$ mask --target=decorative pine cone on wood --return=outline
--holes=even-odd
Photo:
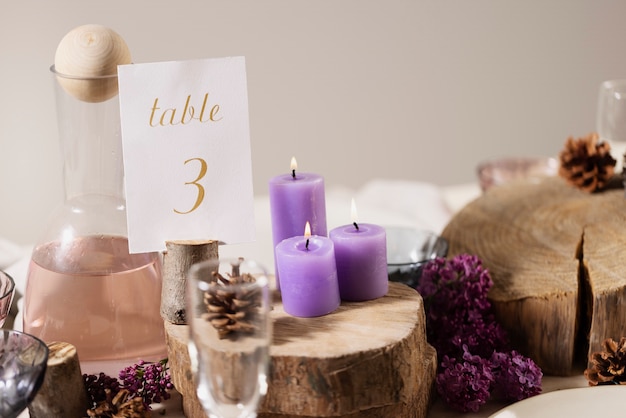
[[[560,154],[560,162],[559,175],[571,184],[579,188],[588,192],[598,191],[604,189],[612,178],[616,161],[610,154],[610,145],[605,142],[599,142],[599,137],[597,133],[592,133],[586,137],[575,139],[571,137],[565,142],[565,147]]]
[[[253,283],[257,280],[251,275],[247,273],[240,274],[238,266],[234,266],[231,275],[227,278],[217,272],[212,272],[213,279],[208,290],[204,294],[204,301],[207,311],[202,317],[210,322],[217,331],[220,340],[235,333],[252,333],[256,328],[254,322],[257,310],[261,306],[260,299],[261,295],[258,288],[247,288],[243,286],[234,291],[227,287],[232,284],[247,283]]]
[[[626,337],[622,337],[618,343],[610,338],[606,339],[603,344],[605,351],[593,353],[591,357],[591,368],[585,369],[584,374],[588,381],[590,386],[613,384],[626,384]]]

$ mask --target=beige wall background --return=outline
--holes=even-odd
[[[626,2],[605,0],[435,0],[337,0],[333,1],[271,0],[238,1],[196,0],[165,1],[161,0],[31,0],[0,3],[0,236],[23,244],[34,243],[53,207],[61,203],[63,192],[52,83],[48,70],[58,42],[71,29],[84,23],[99,23],[112,27],[128,41],[135,62],[145,62],[243,55],[247,63],[255,194],[266,195],[268,178],[288,170],[290,156],[297,156],[301,170],[323,173],[328,186],[358,187],[373,178],[406,179],[449,185],[474,181],[477,162],[501,155],[556,155],[568,136],[583,136],[595,129],[596,94],[602,80],[626,77]]]

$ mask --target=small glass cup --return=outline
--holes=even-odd
[[[190,331],[189,349],[198,397],[206,413],[212,418],[247,418],[256,417],[256,410],[267,389],[267,377],[270,359],[269,354],[272,332],[270,313],[271,298],[266,269],[253,261],[240,259],[210,260],[195,264],[189,270],[187,284],[187,313]]]
[[[596,127],[600,140],[608,142],[611,146],[611,154],[617,161],[616,168],[616,172],[620,172],[623,166],[624,158],[624,153],[626,150],[626,79],[616,79],[602,82],[599,88],[596,121]]]
[[[486,161],[480,163],[477,168],[477,174],[481,189],[483,192],[494,186],[500,185],[511,181],[524,179],[535,182],[547,177],[558,175],[559,163],[556,158],[548,157],[506,157],[502,158]]]
[[[0,270],[0,328],[3,326],[9,313],[10,308],[12,303],[14,293],[15,285],[14,281],[11,276],[4,272]]]
[[[423,267],[427,262],[438,257],[444,257],[448,254],[448,241],[432,232],[409,227],[386,227],[387,239],[387,264],[389,280],[391,281],[403,283],[411,287],[415,288],[419,281]]]
[[[29,334],[14,330],[2,330],[0,336],[0,417],[7,418],[14,418],[20,415],[32,400],[41,386],[46,370],[49,351],[45,343],[39,339]]]

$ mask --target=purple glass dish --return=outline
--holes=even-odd
[[[480,163],[477,168],[477,173],[480,186],[483,192],[494,186],[500,185],[511,181],[525,179],[532,181],[539,181],[540,179],[558,174],[559,164],[557,158],[545,157],[506,157],[504,158],[491,160]]]
[[[45,343],[32,335],[14,330],[2,330],[0,341],[0,417],[7,418],[17,417],[28,405],[32,400],[42,384],[46,369],[49,351]]]
[[[13,298],[15,286],[14,279],[6,273],[0,270],[0,328],[2,327],[8,315],[11,305]]]

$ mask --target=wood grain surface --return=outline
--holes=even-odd
[[[425,417],[429,408],[437,362],[435,350],[426,342],[424,312],[421,296],[411,288],[397,283],[390,283],[389,292],[385,297],[365,302],[343,302],[339,309],[331,314],[315,318],[296,318],[285,313],[279,299],[275,299],[272,315],[274,323],[273,341],[270,351],[272,361],[268,392],[259,409],[259,418],[308,417]],[[165,322],[174,385],[183,396],[183,406],[187,417],[205,417],[197,400],[186,346],[188,329],[186,325],[176,325]]]
[[[508,330],[516,347],[531,357],[549,374],[566,375],[573,373],[576,364],[584,363],[591,352],[601,350],[601,342],[607,337],[618,338],[626,333],[626,306],[623,302],[626,290],[626,200],[618,178],[614,179],[612,189],[590,194],[574,188],[557,176],[538,182],[516,182],[490,189],[459,212],[441,233],[450,243],[449,255],[469,253],[478,255],[490,271],[494,284],[489,294],[499,320]]]

